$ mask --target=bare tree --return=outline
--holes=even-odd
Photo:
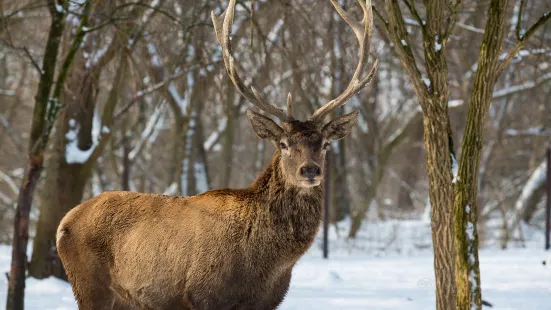
[[[68,1],[64,1],[60,4],[53,0],[48,2],[48,9],[52,19],[47,43],[45,49],[39,85],[37,92],[28,154],[28,161],[24,179],[19,192],[14,220],[14,232],[12,244],[12,263],[8,291],[7,310],[24,310],[24,295],[27,259],[26,252],[28,240],[29,216],[35,190],[43,169],[44,155],[54,122],[60,109],[58,98],[74,56],[80,45],[84,35],[82,28],[87,25],[87,20],[83,19],[77,36],[56,79],[54,77],[61,40],[64,31],[68,5]],[[91,9],[91,3],[87,2],[84,9],[85,13]]]
[[[457,21],[458,9],[462,3],[458,1],[453,4],[440,1],[428,1],[424,3],[426,16],[424,20],[416,7],[416,1],[402,1],[421,32],[423,42],[424,70],[427,76],[423,74],[409,34],[399,1],[395,0],[385,0],[386,19],[377,11],[386,32],[394,44],[396,52],[409,76],[423,111],[425,143],[430,190],[432,232],[435,260],[437,309],[452,309],[481,308],[480,281],[478,262],[478,238],[476,216],[477,179],[482,141],[482,129],[493,94],[492,90],[498,76],[535,31],[551,17],[547,13],[523,35],[517,30],[518,43],[499,61],[506,13],[507,1],[491,1],[488,11],[488,18],[481,47],[474,85],[470,93],[470,103],[466,126],[461,147],[462,155],[460,163],[456,158],[448,109],[450,89],[448,71],[447,46]],[[518,15],[522,16],[522,3]]]

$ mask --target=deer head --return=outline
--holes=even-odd
[[[368,57],[369,43],[372,30],[372,14],[370,1],[357,0],[363,11],[363,19],[359,22],[355,20],[337,4],[335,0],[330,0],[338,13],[352,29],[356,36],[360,46],[359,53],[359,61],[351,81],[342,94],[319,108],[306,121],[296,120],[292,115],[292,97],[289,92],[286,111],[269,103],[253,86],[246,86],[237,72],[231,46],[231,32],[235,10],[236,0],[230,0],[227,8],[218,18],[212,11],[212,17],[217,39],[221,46],[225,67],[236,89],[252,104],[267,113],[276,117],[282,122],[280,126],[270,118],[249,109],[247,113],[254,131],[260,138],[270,140],[280,152],[280,168],[284,175],[286,182],[299,187],[309,187],[318,186],[323,178],[324,172],[326,151],[330,148],[330,142],[341,139],[349,134],[357,119],[359,111],[343,115],[325,124],[324,118],[333,111],[342,106],[355,94],[365,87],[371,80],[378,66],[378,60],[375,61],[366,77],[359,79]]]

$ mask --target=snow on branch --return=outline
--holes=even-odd
[[[533,89],[547,82],[551,81],[551,71],[539,77],[532,81],[525,82],[517,85],[513,85],[499,90],[494,91],[492,99],[498,99],[517,93]],[[463,100],[459,99],[449,100],[448,107],[456,107],[460,106],[464,104]]]
[[[484,34],[484,29],[478,28],[472,25],[468,25],[463,23],[457,22],[456,25],[457,26],[460,28],[473,32],[481,34]]]
[[[509,136],[551,136],[551,130],[542,126],[538,126],[540,127],[533,127],[525,129],[518,130],[516,129],[506,129],[504,133]]]
[[[69,120],[69,130],[65,136],[67,140],[66,146],[65,159],[68,164],[81,164],[86,163],[99,143],[101,133],[108,133],[109,129],[107,127],[103,127],[100,131],[101,124],[101,120],[96,110],[95,109],[93,119],[93,124],[91,132],[92,136],[92,145],[86,150],[81,150],[78,145],[78,136],[80,129],[80,124],[77,123],[75,119]]]
[[[532,89],[546,82],[551,80],[551,72],[543,75],[539,77],[533,81],[529,81],[518,85],[514,85],[500,90],[494,91],[493,95],[493,99],[495,99],[507,96],[511,94],[527,90]]]
[[[134,161],[137,156],[141,151],[146,142],[154,133],[158,128],[157,124],[163,120],[164,118],[165,105],[164,102],[157,106],[155,110],[149,119],[142,133],[141,133],[139,141],[136,145],[131,151],[128,156],[129,156],[130,161]]]
[[[507,225],[512,233],[519,226],[524,209],[528,206],[530,201],[536,192],[546,181],[546,177],[547,163],[544,159],[541,164],[536,168],[524,186],[520,195],[516,202],[513,210],[509,214],[507,218]]]
[[[178,184],[175,182],[173,182],[163,193],[163,195],[176,195],[178,192]]]
[[[227,124],[227,117],[224,117],[223,119],[218,122],[218,124],[217,129],[210,134],[204,142],[203,145],[204,148],[207,152],[211,150],[211,149],[216,143],[219,139],[221,134],[226,130]]]

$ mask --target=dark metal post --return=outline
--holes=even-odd
[[[546,183],[547,193],[546,216],[546,223],[545,244],[545,249],[548,250],[551,248],[551,244],[550,240],[551,236],[551,147],[549,147],[547,151],[547,176]]]
[[[323,229],[323,258],[326,259],[328,258],[328,239],[329,217],[330,195],[331,188],[330,187],[331,180],[330,177],[330,154],[331,153],[327,152],[326,157],[326,164],[324,174],[324,206]]]

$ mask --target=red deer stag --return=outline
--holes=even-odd
[[[320,226],[323,191],[321,184],[323,178],[326,152],[331,141],[345,138],[355,123],[359,113],[355,111],[324,124],[324,118],[332,111],[342,106],[370,81],[377,67],[377,60],[366,77],[359,79],[368,57],[369,42],[372,26],[371,2],[358,1],[363,11],[363,21],[357,22],[334,1],[330,0],[340,16],[351,26],[360,44],[359,61],[351,82],[343,93],[320,108],[306,121],[295,120],[291,114],[291,96],[288,97],[287,111],[270,104],[251,86],[246,86],[236,71],[230,43],[236,0],[230,0],[228,8],[218,17],[212,14],[217,39],[221,45],[225,67],[238,91],[257,107],[281,120],[281,125],[256,112],[248,110],[248,117],[255,132],[260,138],[272,141],[277,146],[273,158],[267,167],[247,189],[220,189],[189,197],[181,197],[118,191],[105,192],[77,206],[63,218],[57,232],[57,248],[80,309],[85,310],[120,309],[274,309],[281,303],[288,289],[293,266],[311,245]]]

